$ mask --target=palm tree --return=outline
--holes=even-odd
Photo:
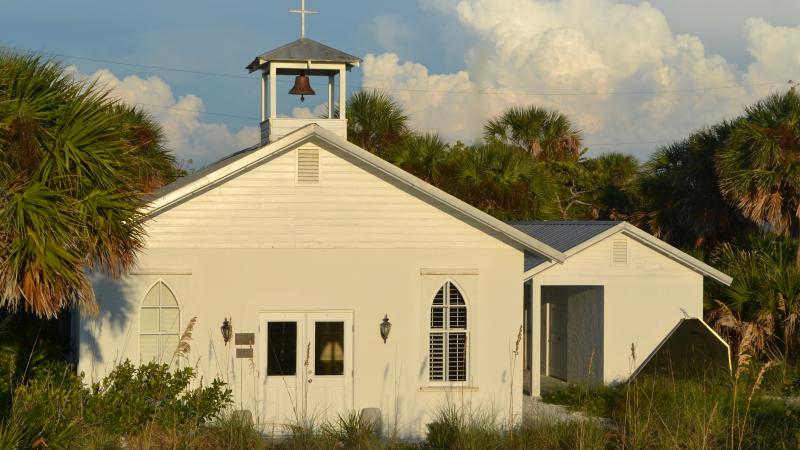
[[[760,355],[775,359],[779,358],[788,361],[797,350],[800,340],[800,268],[794,262],[795,243],[774,235],[756,236],[746,249],[735,248],[727,243],[720,246],[712,257],[714,264],[733,276],[734,282],[729,286],[716,285],[707,291],[707,298],[714,303],[709,305],[708,319],[715,327],[739,347],[739,354]]]
[[[130,165],[126,167],[131,178],[139,182],[139,188],[145,193],[150,193],[171,182],[181,175],[186,174],[177,167],[176,159],[164,146],[166,139],[161,126],[147,113],[137,108],[119,103],[114,105],[115,111],[122,117],[119,126],[123,139],[128,142],[133,152]]]
[[[143,230],[139,211],[144,204],[141,194],[174,177],[173,160],[163,149],[163,136],[146,115],[121,105],[94,84],[75,81],[59,64],[35,57],[0,54],[0,233],[0,306],[15,311],[20,307],[40,317],[54,317],[65,307],[76,304],[91,310],[95,307],[94,294],[84,269],[98,269],[116,276],[131,266],[142,243]]]
[[[594,214],[598,218],[606,218],[614,220],[625,219],[632,213],[636,205],[637,183],[640,172],[640,163],[634,156],[620,153],[606,153],[594,158],[587,159],[584,163],[596,187],[591,195]]]
[[[796,240],[800,238],[800,98],[793,88],[785,93],[774,94],[746,109],[744,116],[735,121],[729,140],[717,155],[717,162],[721,191],[729,201],[737,206],[745,216],[762,226],[768,227],[778,234],[789,236]],[[796,263],[800,266],[800,247],[796,255]]]
[[[441,185],[445,190],[489,214],[503,220],[525,220],[552,218],[552,207],[555,191],[555,185],[551,175],[542,164],[533,160],[523,151],[516,147],[498,143],[477,146],[451,150],[448,159],[444,165]]]
[[[547,161],[577,160],[581,154],[582,146],[582,139],[580,131],[576,130],[566,116],[556,111],[533,106],[526,107],[512,107],[508,109],[498,117],[488,121],[484,127],[484,138],[489,142],[499,142],[520,147],[530,153],[534,158]]]
[[[440,166],[442,162],[447,156],[448,146],[437,134],[426,133],[422,134],[413,134],[403,141],[396,150],[389,158],[394,164],[410,173],[427,182],[434,185],[438,185],[440,174]]]
[[[408,117],[398,103],[383,91],[360,91],[351,95],[347,103],[346,116],[348,123],[348,140],[361,147],[380,156],[384,157],[409,134]]]
[[[747,233],[753,226],[721,195],[715,161],[717,155],[725,145],[732,129],[732,123],[724,122],[709,128],[696,132],[686,139],[660,148],[646,164],[639,184],[641,207],[631,217],[632,222],[660,238],[676,246],[696,249],[711,248],[719,243],[729,241]]]

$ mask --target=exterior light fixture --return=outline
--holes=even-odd
[[[222,335],[225,344],[226,346],[232,336],[233,330],[232,324],[230,318],[225,318],[221,327],[220,327]]]
[[[389,320],[388,315],[385,315],[380,326],[380,334],[384,342],[385,344],[386,342],[388,337],[392,326],[391,322]]]

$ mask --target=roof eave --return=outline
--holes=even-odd
[[[732,283],[733,278],[726,274],[638,228],[626,222],[620,222],[619,224],[564,252],[568,258],[601,241],[615,234],[622,232],[627,236],[691,269],[708,278],[728,286]],[[545,263],[532,268],[524,273],[524,280],[529,279],[554,265]]]
[[[691,268],[705,276],[729,287],[734,279],[732,277],[705,263],[659,239],[633,225],[623,222],[623,232],[628,236],[646,245],[659,251],[669,257]]]

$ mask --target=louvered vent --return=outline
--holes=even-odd
[[[314,148],[299,148],[297,155],[297,185],[314,185],[319,184],[319,150]]]
[[[623,240],[614,240],[612,246],[612,263],[622,265],[627,264],[628,257],[627,252],[627,241]]]

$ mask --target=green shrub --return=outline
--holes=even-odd
[[[321,435],[334,443],[334,444],[347,449],[364,449],[381,448],[380,441],[376,435],[375,424],[370,421],[365,419],[356,411],[351,411],[347,413],[338,415],[335,419],[324,423],[321,427]]]
[[[58,372],[47,370],[41,371],[26,384],[18,386],[14,391],[13,406],[8,419],[8,424],[21,430],[24,442],[29,446],[38,439],[45,441],[48,448],[75,448],[82,438],[82,418],[83,408],[88,391],[82,383],[82,377],[75,375],[71,368],[64,367]]]
[[[189,387],[196,375],[193,369],[187,368],[171,371],[168,365],[153,363],[135,366],[129,360],[118,366],[101,382],[92,386],[92,391],[87,404],[88,422],[99,424],[110,432],[122,434],[139,432],[147,423],[154,422],[165,428],[184,427],[188,426],[195,427],[217,417],[221,411],[232,403],[231,392],[222,381],[213,380],[210,386]]]
[[[171,371],[167,365],[148,364],[137,367],[128,361],[116,367],[102,382],[89,387],[84,384],[82,376],[75,375],[72,368],[62,365],[60,370],[41,369],[25,383],[16,387],[6,421],[0,427],[0,449],[15,447],[7,442],[22,441],[22,447],[30,448],[36,440],[50,448],[83,448],[112,449],[121,447],[121,437],[129,438],[156,430],[172,442],[190,439],[201,425],[215,418],[231,403],[231,391],[216,379],[210,386],[190,386],[195,377],[194,371],[188,368]]]
[[[554,390],[543,395],[542,400],[547,403],[563,405],[574,411],[580,411],[591,415],[603,417],[609,417],[612,413],[620,404],[624,398],[623,391],[617,387],[613,387],[601,385],[568,384],[562,388]]]
[[[464,426],[462,416],[457,408],[453,404],[449,403],[444,406],[439,408],[434,416],[434,420],[426,425],[427,429],[427,434],[426,438],[429,445],[438,449],[448,449],[457,442],[461,431]]]
[[[427,424],[427,443],[434,449],[461,449],[465,450],[503,448],[510,436],[496,421],[494,412],[490,410],[470,410],[458,407],[451,402],[448,402],[436,411],[433,421]]]
[[[551,450],[572,449],[599,449],[612,448],[613,433],[601,423],[595,420],[566,421],[546,420],[531,420],[526,423],[515,432],[513,444],[510,448]]]

